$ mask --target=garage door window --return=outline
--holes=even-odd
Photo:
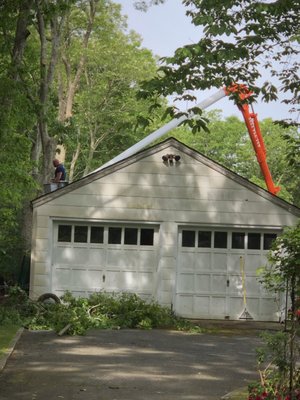
[[[227,232],[220,232],[216,231],[214,235],[214,248],[227,248]]]
[[[248,249],[255,250],[260,249],[261,247],[261,234],[259,233],[248,233]]]
[[[211,240],[212,232],[208,231],[199,231],[198,234],[198,247],[205,248],[210,248],[211,246]]]
[[[90,242],[96,244],[98,243],[99,244],[103,243],[104,235],[104,228],[102,227],[95,226],[91,226],[91,231]]]
[[[229,248],[233,249],[264,250],[269,250],[273,242],[277,237],[277,233],[242,232],[232,231],[227,232],[225,231],[211,231],[184,229],[181,236],[181,246],[184,247],[212,248],[219,249],[225,249]]]
[[[244,249],[245,247],[245,233],[243,232],[232,232],[232,248],[235,249]]]
[[[126,226],[126,227],[88,225],[73,225],[59,224],[57,228],[57,242],[63,242],[83,244],[83,243],[88,244],[90,243],[95,245],[99,244],[103,244],[137,246],[154,246],[155,230],[154,228],[142,228]]]
[[[109,227],[108,234],[108,243],[111,244],[121,244],[122,228],[116,227]]]
[[[124,244],[127,245],[137,245],[138,241],[138,229],[136,228],[125,228]]]
[[[195,247],[195,231],[187,230],[183,230],[182,233],[182,247]]]
[[[74,242],[79,243],[87,243],[88,226],[75,226],[74,235]]]
[[[271,247],[274,240],[276,239],[277,235],[272,233],[265,233],[264,236],[263,246],[264,250],[269,250]]]
[[[141,231],[140,245],[148,246],[152,246],[154,243],[154,229],[142,228]]]
[[[58,242],[71,242],[72,234],[72,226],[70,225],[59,225],[58,230]]]

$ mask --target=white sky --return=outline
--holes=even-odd
[[[201,30],[193,25],[185,14],[186,8],[182,5],[181,0],[166,0],[165,4],[157,6],[153,6],[145,13],[134,9],[133,0],[114,0],[122,5],[123,13],[128,16],[128,28],[133,30],[140,34],[143,39],[142,46],[152,50],[155,55],[162,56],[172,55],[177,48],[184,45],[197,42],[201,36]],[[267,103],[257,102],[254,106],[255,111],[258,115],[259,120],[266,118],[278,119],[289,118],[288,107],[278,102]],[[235,115],[241,118],[241,113],[232,102],[227,97],[210,107],[221,109],[224,117]],[[198,103],[219,88],[215,90],[196,93]],[[181,109],[187,108],[182,103]]]

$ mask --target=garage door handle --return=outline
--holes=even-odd
[[[227,286],[228,288],[230,284],[230,280],[228,279],[227,279]]]
[[[103,284],[105,281],[105,275],[102,276]]]

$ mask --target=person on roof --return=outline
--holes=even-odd
[[[55,168],[55,177],[50,181],[59,183],[57,182],[65,181],[66,177],[66,172],[64,167],[62,163],[60,163],[58,159],[54,159],[53,161],[53,165]]]

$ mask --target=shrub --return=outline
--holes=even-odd
[[[91,328],[98,328],[102,329],[113,328],[138,328],[142,329],[163,328],[171,328],[175,329],[195,332],[200,333],[200,328],[185,320],[175,317],[169,308],[164,307],[153,301],[148,302],[142,299],[138,295],[128,293],[110,294],[102,292],[92,294],[89,298],[75,297],[68,291],[61,298],[61,303],[47,303],[35,302],[29,299],[26,293],[18,288],[12,288],[5,304],[0,307],[0,322],[18,322],[19,324],[31,329],[52,329],[58,333],[67,333],[73,335],[77,334],[81,335]]]

